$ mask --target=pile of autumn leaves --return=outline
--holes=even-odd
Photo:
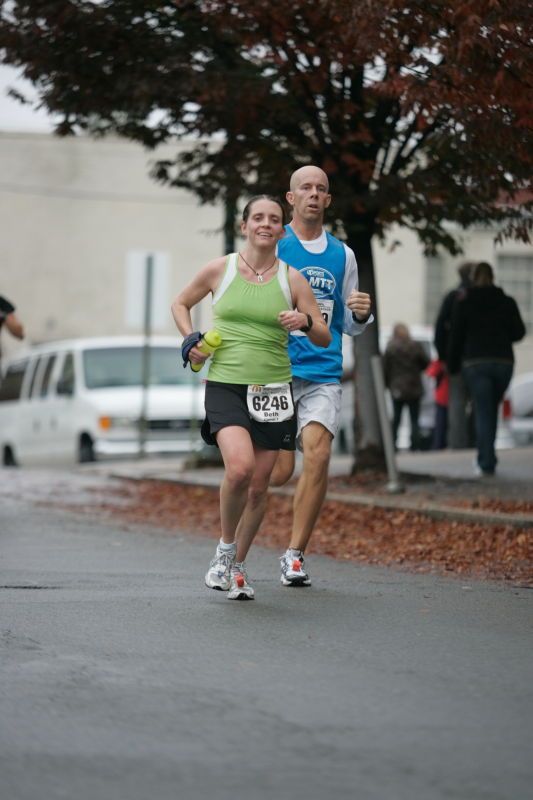
[[[533,585],[533,530],[504,525],[484,524],[433,518],[409,511],[346,504],[341,502],[328,501],[324,505],[311,541],[309,552],[367,564],[394,566],[413,571],[508,580],[524,585]],[[126,481],[112,489],[96,502],[102,511],[129,522],[154,526],[170,531],[185,532],[216,537],[219,531],[218,490],[211,488],[154,481]],[[256,540],[256,544],[282,552],[286,547],[292,519],[292,499],[272,494],[265,519]]]

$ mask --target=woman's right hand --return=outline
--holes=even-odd
[[[189,361],[194,364],[202,364],[209,358],[209,354],[206,354],[199,350],[197,346],[194,346],[189,352]]]

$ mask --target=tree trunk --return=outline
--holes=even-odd
[[[226,193],[224,206],[225,210],[224,223],[224,255],[235,251],[235,231],[237,207],[237,202],[238,198],[232,190],[228,190]]]
[[[355,400],[354,415],[354,433],[355,451],[352,472],[368,469],[376,469],[385,470],[385,457],[371,367],[371,356],[379,354],[379,328],[377,314],[377,299],[373,257],[371,245],[371,234],[360,230],[360,228],[349,235],[349,244],[355,252],[359,274],[359,290],[370,293],[372,300],[372,307],[375,320],[362,335],[354,337],[354,396]]]

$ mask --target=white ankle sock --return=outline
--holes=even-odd
[[[230,544],[226,543],[221,539],[219,542],[219,547],[222,551],[227,552],[236,551],[236,544],[235,542],[231,543]]]

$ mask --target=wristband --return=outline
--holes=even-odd
[[[369,319],[372,314],[371,310],[363,320],[361,320],[357,318],[355,313],[353,311],[352,313],[352,317],[353,321],[359,324],[365,324]]]
[[[307,320],[307,325],[302,326],[299,330],[302,332],[306,333],[310,331],[313,326],[313,320],[310,314],[306,314]]]

